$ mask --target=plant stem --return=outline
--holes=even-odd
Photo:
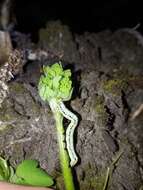
[[[56,122],[57,134],[59,146],[60,159],[61,167],[64,179],[64,183],[65,183],[66,190],[75,190],[73,179],[72,171],[69,162],[70,164],[69,159],[69,157],[66,149],[65,148],[65,143],[63,137],[65,133],[65,131],[63,125],[63,118],[62,114],[58,111],[56,111],[55,113],[54,111],[54,115]]]

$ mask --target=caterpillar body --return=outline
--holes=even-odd
[[[70,159],[70,166],[72,167],[77,163],[78,159],[78,158],[75,152],[74,147],[73,137],[74,131],[78,123],[78,119],[76,115],[66,108],[63,102],[61,101],[55,102],[57,101],[51,100],[49,103],[52,110],[54,113],[58,108],[58,110],[66,119],[70,120],[70,123],[67,128],[66,133],[66,139],[64,135],[63,133],[62,140],[64,141],[66,140],[66,146]]]
[[[73,137],[74,131],[78,123],[78,119],[76,115],[71,112],[71,111],[67,109],[62,101],[61,100],[58,104],[58,108],[59,110],[65,118],[71,121],[67,128],[66,133],[66,144],[68,152],[70,159],[70,166],[72,167],[77,163],[78,159],[78,158],[75,152],[74,147]]]

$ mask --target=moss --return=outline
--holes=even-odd
[[[7,113],[5,113],[5,109],[4,111],[0,111],[1,117],[0,115],[0,120],[4,122],[6,121],[7,122],[12,120],[13,118],[13,116],[11,114]]]
[[[32,97],[30,93],[28,91],[24,86],[23,84],[19,83],[14,83],[10,85],[10,89],[12,94],[18,97],[17,100],[19,103],[21,107],[22,105],[24,110],[25,109],[26,114],[31,116],[32,115],[36,116],[37,114],[37,117],[40,113],[40,106],[34,101],[34,97]],[[22,100],[23,98],[23,102]]]
[[[59,190],[65,189],[64,188],[64,180],[62,174],[60,177],[59,175],[56,179],[56,189]]]
[[[118,151],[114,157],[113,156],[112,161],[106,168],[102,169],[98,172],[99,171],[95,168],[96,171],[94,171],[92,165],[89,165],[83,169],[86,171],[86,175],[82,183],[82,180],[80,180],[81,182],[80,189],[85,190],[89,189],[104,190],[110,189],[112,178],[113,171],[114,171],[117,166],[118,168],[118,163],[123,153],[122,149],[121,151]]]
[[[80,182],[80,189],[85,190],[90,189],[103,190],[103,189],[105,182],[106,178],[107,170],[105,170],[98,174],[96,174],[96,171],[93,171],[93,168],[89,166],[88,166],[83,169],[86,171],[86,175],[83,181],[81,179]]]
[[[18,83],[14,82],[16,83],[11,83],[10,87],[10,91],[13,91],[19,94],[21,94],[25,92],[25,89],[22,84]]]
[[[97,96],[95,99],[94,107],[95,111],[98,116],[98,120],[101,122],[103,123],[101,124],[105,124],[108,119],[109,116],[106,110],[105,104],[104,103],[105,101],[103,96]]]
[[[57,171],[53,171],[51,175],[51,177],[52,175],[55,180],[55,185],[56,187],[55,186],[56,190],[60,190],[64,189],[64,180],[61,172]]]
[[[1,109],[0,110],[0,121],[5,122],[10,122],[14,120],[15,120],[15,119],[17,115],[17,113],[15,113],[11,107],[8,107],[8,105],[4,100],[4,102]]]
[[[95,111],[99,114],[104,114],[106,110],[105,111],[104,101],[104,97],[102,96],[97,96],[95,100]]]
[[[111,93],[113,96],[117,96],[120,95],[120,94],[122,90],[126,90],[128,86],[126,80],[122,79],[111,79],[107,81],[104,81],[102,85],[103,90],[107,93]]]
[[[105,184],[107,172],[106,170],[101,173],[103,174],[99,174],[98,176],[96,176],[92,179],[91,180],[91,186],[95,188],[97,190],[103,190],[103,188]]]
[[[2,136],[2,132],[6,133],[8,131],[11,129],[13,129],[13,126],[11,125],[7,125],[5,124],[0,126],[0,132]]]

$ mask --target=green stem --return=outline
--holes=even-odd
[[[69,157],[66,149],[65,148],[65,143],[63,138],[63,134],[65,134],[65,131],[63,125],[63,117],[61,113],[57,111],[55,112],[54,113],[54,114],[56,122],[57,134],[59,146],[60,158],[61,167],[64,179],[64,183],[65,183],[66,190],[75,190],[73,179],[72,171],[69,162],[70,164],[69,159]]]

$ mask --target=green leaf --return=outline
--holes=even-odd
[[[4,180],[8,181],[10,176],[10,171],[7,161],[1,157],[0,158],[0,180]]]
[[[38,161],[34,160],[25,160],[20,164],[19,164],[16,170],[16,174],[18,178],[17,177],[17,182],[20,184],[25,184],[35,186],[41,186],[48,187],[53,185],[54,183],[54,182],[51,176],[50,176],[42,169],[38,167]],[[19,179],[20,178],[22,179]]]
[[[55,72],[56,76],[61,75],[63,72],[63,70],[61,62],[57,63],[56,63],[51,66],[51,70],[53,70]]]
[[[12,183],[22,185],[28,185],[25,181],[25,180],[19,177],[15,174],[11,177],[10,182]]]

